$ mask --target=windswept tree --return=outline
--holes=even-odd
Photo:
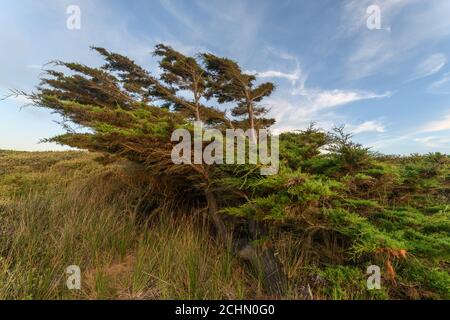
[[[217,165],[195,164],[174,164],[170,155],[175,144],[171,139],[172,133],[179,128],[193,129],[194,121],[199,121],[207,126],[221,130],[229,128],[264,128],[274,122],[259,117],[267,111],[255,104],[272,93],[274,86],[268,83],[255,87],[256,77],[241,72],[237,64],[229,60],[206,55],[196,58],[187,56],[165,45],[158,44],[153,54],[159,59],[160,77],[154,76],[127,57],[96,47],[92,48],[104,58],[105,64],[99,68],[89,67],[78,63],[54,62],[54,68],[46,71],[36,91],[29,96],[36,106],[52,109],[66,120],[67,133],[50,139],[51,141],[77,148],[110,154],[130,160],[143,166],[153,181],[152,188],[154,194],[164,194],[167,202],[188,204],[189,210],[196,206],[205,206],[214,225],[218,239],[225,245],[233,239],[233,224],[225,221],[220,209],[230,203],[242,204],[248,199],[247,195],[230,185],[223,182],[229,174]],[[254,235],[234,247],[251,251],[251,262],[262,267],[268,290],[273,293],[281,293],[282,274],[273,252],[264,249],[257,251],[251,243],[256,240]],[[238,119],[228,119],[218,105],[226,102],[236,103],[233,113]],[[78,132],[70,128],[71,122],[88,129]],[[213,104],[213,97],[217,98],[218,106]],[[60,71],[61,67],[66,68],[69,72]],[[238,118],[246,116],[244,120]]]

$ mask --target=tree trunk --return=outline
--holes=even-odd
[[[280,296],[284,295],[286,291],[286,280],[285,275],[282,269],[282,266],[279,260],[275,255],[274,250],[270,247],[265,247],[260,250],[260,258],[262,266],[262,272],[264,279],[264,285],[265,289],[268,293],[273,295]]]
[[[255,127],[254,118],[253,107],[251,103],[248,104],[248,109],[249,123],[251,131],[252,136],[251,137],[253,143],[257,143],[257,135]]]
[[[196,121],[201,121],[200,110],[199,112],[199,107],[197,106],[195,110]]]
[[[269,294],[277,296],[283,296],[287,288],[286,278],[279,260],[276,256],[274,251],[271,245],[267,243],[261,246],[253,244],[250,240],[246,240],[244,244],[240,244],[241,248],[238,253],[239,256],[245,260],[249,261],[258,272],[262,275],[264,290]],[[258,240],[263,236],[267,236],[267,232],[262,228],[259,225],[256,221],[251,220],[249,223],[249,230],[250,234],[254,240]]]
[[[264,290],[269,294],[277,296],[282,296],[286,290],[286,278],[282,269],[282,266],[273,249],[270,245],[266,244],[261,246],[254,245],[251,239],[245,239],[243,242],[242,239],[233,239],[234,245],[238,250],[238,256],[247,261],[262,275]],[[215,195],[211,191],[207,190],[205,194],[208,207],[208,212],[213,221],[217,234],[218,239],[225,245],[229,242],[230,238],[223,220],[218,213],[219,209]],[[249,221],[249,232],[252,239],[256,240],[268,234],[264,229],[260,227],[258,223],[254,221]]]
[[[208,212],[212,219],[215,226],[218,238],[225,244],[227,243],[228,237],[227,229],[223,220],[220,216],[218,212],[219,210],[216,198],[214,194],[209,190],[208,189],[205,193],[208,208]]]

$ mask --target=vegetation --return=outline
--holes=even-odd
[[[170,208],[149,206],[140,168],[126,161],[105,164],[100,154],[83,152],[31,153],[0,151],[0,299],[224,299],[267,298],[260,275],[246,266],[230,247],[225,249],[208,235],[207,211],[174,212]],[[278,228],[271,231],[277,253],[287,277],[288,288],[283,298],[300,299],[448,299],[450,290],[449,259],[449,231],[448,178],[448,166],[440,169],[438,176],[429,175],[445,157],[440,154],[402,158],[372,158],[372,167],[352,178],[345,174],[337,179],[305,172],[289,178],[286,188],[278,188],[277,199],[287,199],[278,206],[286,208],[286,218],[271,217]],[[66,266],[78,264],[82,271],[82,291],[71,291],[66,288]],[[377,263],[382,269],[381,290],[366,290],[366,268]],[[257,189],[263,192],[277,189],[289,175],[285,172],[278,182],[275,175]],[[323,155],[308,160],[308,172],[316,170],[333,156]],[[266,212],[279,210],[256,196],[254,202]],[[305,134],[288,134],[282,141],[302,140]],[[308,148],[301,147],[297,151],[303,154]],[[430,190],[429,184],[436,184],[442,184]],[[258,185],[256,180],[248,185]]]
[[[99,69],[73,63],[55,62],[55,68],[64,67],[71,71],[48,70],[36,92],[28,95],[37,107],[50,108],[64,117],[67,133],[49,140],[93,152],[87,153],[33,154],[3,153],[0,170],[2,191],[1,208],[1,241],[0,297],[39,298],[87,297],[188,298],[248,298],[267,297],[312,299],[341,299],[450,298],[449,254],[450,250],[450,157],[438,153],[405,157],[381,156],[352,141],[352,137],[342,127],[326,133],[312,125],[305,130],[281,134],[280,139],[280,171],[274,176],[260,176],[260,165],[176,165],[171,160],[171,133],[178,128],[193,129],[193,120],[202,121],[207,128],[267,129],[273,122],[260,102],[275,89],[271,83],[258,84],[255,76],[245,74],[234,61],[207,54],[189,58],[165,45],[157,45],[155,55],[160,59],[161,77],[156,78],[126,57],[95,47],[107,63]],[[85,277],[95,279],[79,293],[68,292],[61,283],[65,266],[70,264],[82,265]],[[366,271],[371,264],[382,268],[382,290],[367,290]],[[230,116],[220,105],[225,103],[234,105]],[[73,130],[73,124],[82,126],[82,131]]]

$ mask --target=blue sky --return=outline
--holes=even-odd
[[[30,90],[36,85],[43,65],[54,58],[97,65],[102,61],[89,49],[90,45],[102,46],[129,56],[152,71],[156,70],[156,64],[150,53],[155,44],[162,42],[170,45],[186,54],[208,51],[235,59],[249,72],[256,72],[263,80],[275,82],[278,90],[266,103],[277,120],[275,131],[303,128],[312,120],[327,130],[334,125],[345,125],[354,132],[356,140],[380,152],[400,154],[436,151],[450,153],[450,0],[351,0],[347,1],[325,0],[247,0],[133,0],[123,1],[101,0],[68,1],[46,0],[2,0],[0,6],[0,95],[6,95],[11,88]],[[39,144],[39,140],[62,132],[56,116],[45,110],[19,107],[26,101],[19,98],[0,101],[0,149],[33,150],[58,150],[62,148],[52,144]],[[70,30],[66,27],[67,7],[73,4],[81,8],[81,30]],[[367,29],[367,8],[375,3],[381,10],[381,30]]]

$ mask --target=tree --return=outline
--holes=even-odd
[[[274,122],[270,119],[257,118],[267,111],[255,104],[272,93],[274,86],[269,83],[254,87],[256,77],[242,73],[236,63],[210,55],[201,55],[202,59],[186,56],[166,45],[158,44],[153,55],[159,58],[159,65],[162,72],[159,80],[126,56],[110,52],[103,48],[93,47],[105,60],[105,64],[98,69],[77,63],[53,62],[54,68],[46,71],[36,91],[28,96],[36,106],[51,109],[62,116],[67,133],[48,140],[83,149],[111,154],[128,159],[145,167],[150,178],[154,179],[153,188],[161,188],[157,192],[166,192],[171,189],[174,195],[170,201],[182,201],[189,204],[205,203],[220,242],[225,244],[233,240],[233,230],[228,230],[224,218],[220,213],[221,199],[216,198],[218,193],[226,194],[227,201],[239,203],[246,201],[247,196],[231,186],[221,182],[229,174],[218,165],[192,164],[175,165],[172,161],[171,154],[174,144],[171,140],[172,131],[179,128],[193,129],[193,121],[200,121],[206,125],[223,131],[227,128],[265,128]],[[271,293],[280,293],[282,276],[279,265],[271,249],[253,250],[255,257],[251,262],[262,267],[268,289]],[[217,103],[234,102],[238,104],[233,110],[233,116],[247,116],[246,120],[228,119],[218,106],[206,105],[213,97],[217,98]],[[71,128],[71,122],[84,127],[87,131],[77,132]],[[254,240],[258,233],[254,231],[252,239],[247,239],[247,244]],[[64,66],[69,72],[57,71]]]
[[[209,84],[208,97],[216,97],[219,103],[224,103],[231,102],[237,104],[232,110],[232,117],[244,118],[233,122],[234,126],[241,128],[246,128],[254,130],[266,128],[274,124],[274,119],[264,118],[268,111],[265,107],[256,105],[266,97],[270,96],[275,88],[271,82],[263,83],[258,86],[255,86],[256,76],[244,73],[235,61],[225,58],[218,57],[212,54],[207,53],[202,55],[207,70],[209,75]]]
[[[156,90],[152,92],[154,97],[159,97],[168,103],[167,107],[171,105],[173,109],[183,114],[189,119],[193,119],[207,123],[219,123],[224,120],[224,114],[216,108],[206,106],[201,103],[205,99],[208,81],[206,72],[193,57],[188,57],[167,46],[162,44],[158,44],[154,53],[155,56],[161,57],[159,65],[163,72],[161,76],[160,80],[169,85],[172,92],[180,92],[182,91],[189,92],[192,98],[190,101],[182,98],[174,99],[164,91]]]
[[[328,147],[328,151],[337,156],[342,170],[343,172],[347,172],[352,174],[363,169],[368,167],[371,160],[370,155],[371,157],[370,148],[365,147],[358,143],[352,141],[353,134],[345,132],[345,127],[335,127],[330,135],[331,144]]]

